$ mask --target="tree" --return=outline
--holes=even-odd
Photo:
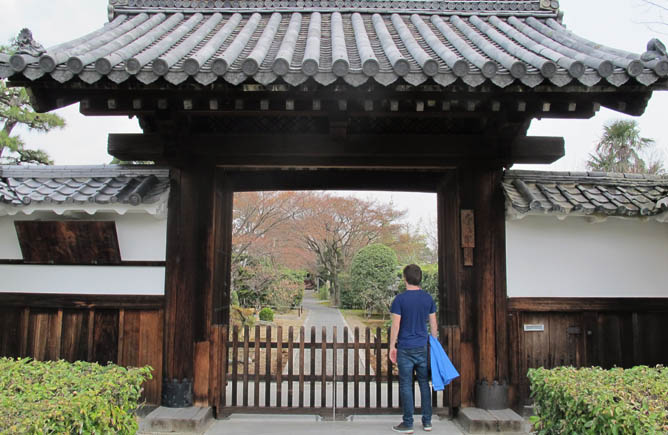
[[[351,290],[355,297],[359,297],[368,317],[372,313],[382,313],[384,317],[389,311],[390,305],[394,294],[394,290],[397,279],[397,269],[398,263],[396,253],[390,248],[382,244],[372,244],[363,248],[355,254],[351,266]]]
[[[641,136],[637,122],[633,120],[617,120],[605,126],[603,134],[597,145],[595,153],[591,154],[587,164],[588,169],[597,171],[627,173],[646,173],[655,174],[665,172],[662,162],[657,159],[651,159],[647,163],[642,157],[654,144],[654,140]]]
[[[48,132],[57,128],[64,128],[65,120],[56,114],[42,113],[35,112],[30,101],[29,96],[25,88],[17,87],[9,87],[6,80],[0,80],[0,162],[10,164],[32,163],[45,164],[53,164],[47,153],[42,150],[28,149],[22,139],[16,134],[12,135],[16,127],[23,126],[33,131]],[[0,53],[12,53],[9,48],[0,46]]]
[[[308,249],[315,254],[320,271],[320,276],[330,281],[332,302],[338,306],[340,302],[340,274],[349,266],[355,252],[363,247],[380,240],[399,229],[397,222],[405,213],[395,209],[390,205],[380,204],[351,197],[346,198],[323,194],[306,192],[302,194],[301,212],[295,216],[294,232],[303,242]]]

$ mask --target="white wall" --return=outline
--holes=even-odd
[[[125,294],[146,295],[164,295],[165,267],[111,266],[65,266],[20,264],[18,265],[0,265],[0,292],[97,294],[121,295]],[[146,213],[128,213],[121,215],[114,213],[98,213],[92,216],[85,214],[62,216],[49,212],[36,212],[30,215],[18,214],[11,216],[0,216],[0,260],[19,260],[23,259],[14,224],[15,220],[76,220],[115,221],[122,261],[164,261],[166,248],[166,219],[157,218]]]
[[[14,220],[78,220],[101,221],[115,221],[122,261],[165,261],[166,243],[166,219],[157,218],[146,213],[128,213],[121,215],[114,213],[100,213],[90,216],[86,214],[74,217],[59,216],[54,213],[37,212],[30,215],[17,214],[12,216],[0,216],[0,259],[23,259],[14,224]]]
[[[22,265],[0,265],[0,293],[56,293],[79,294],[134,295],[164,295],[164,287],[165,267],[111,266],[67,266],[45,265]]]
[[[11,216],[0,216],[0,259],[6,259],[19,260],[23,259],[14,224],[15,217]]]
[[[610,218],[601,223],[590,223],[583,217],[569,217],[562,221],[550,216],[528,216],[522,219],[506,221],[507,271],[507,292],[509,297],[668,297],[668,224],[651,220]]]

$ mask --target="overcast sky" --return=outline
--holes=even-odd
[[[641,0],[560,0],[561,8],[565,13],[564,24],[572,31],[581,36],[602,44],[637,53],[645,51],[647,42],[653,37],[658,37],[668,43],[668,27],[649,28],[647,22],[660,20],[656,12],[645,6]],[[47,47],[79,37],[102,26],[107,20],[107,0],[1,0],[0,42],[5,42],[17,35],[21,28],[28,27],[37,41]],[[16,130],[30,146],[45,149],[57,164],[66,165],[108,163],[111,159],[106,150],[108,132],[125,133],[140,132],[137,121],[118,117],[82,117],[77,104],[55,112],[66,119],[68,125],[64,130],[52,132],[46,135]],[[584,163],[594,147],[606,122],[631,117],[603,108],[590,120],[553,120],[533,121],[528,135],[565,136],[566,156],[551,165],[518,165],[513,168],[532,168],[546,170],[584,170]],[[668,135],[666,131],[668,108],[668,91],[654,93],[644,115],[637,118],[643,135],[656,140],[658,152],[668,164]],[[410,208],[409,220],[414,223],[421,219],[429,222],[435,215],[435,195],[386,193],[370,194],[365,192],[362,196],[387,201],[391,200],[400,208]]]

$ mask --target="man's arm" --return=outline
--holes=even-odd
[[[401,315],[392,313],[391,315],[392,319],[390,337],[390,360],[396,364],[397,360],[397,351],[396,347],[401,319]]]
[[[431,335],[434,337],[438,337],[438,330],[436,317],[436,313],[431,313],[429,316],[429,322],[431,331]]]

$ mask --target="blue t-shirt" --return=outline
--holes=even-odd
[[[430,294],[422,290],[408,290],[396,296],[392,303],[390,312],[401,316],[400,326],[398,338],[397,348],[404,349],[423,347],[427,345],[428,339],[427,323],[430,314],[436,312],[436,307],[433,299]]]

